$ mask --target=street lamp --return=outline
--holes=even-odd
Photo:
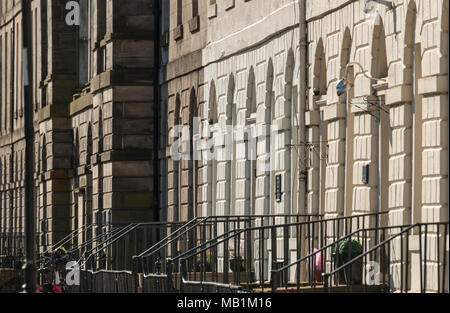
[[[363,75],[370,80],[385,82],[386,82],[386,79],[376,78],[369,76],[364,70],[363,66],[358,62],[353,61],[347,64],[345,71],[345,76],[337,83],[336,88],[337,95],[340,96],[346,92],[347,92],[347,90],[352,88],[354,84],[353,82],[348,81],[348,68],[352,65],[358,65],[360,68]]]
[[[371,2],[376,2],[385,5],[390,9],[394,8],[392,2],[384,0],[366,0],[364,8],[364,13],[366,13],[366,14],[370,12],[372,8],[370,5]]]

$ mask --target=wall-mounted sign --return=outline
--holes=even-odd
[[[275,194],[276,202],[278,202],[278,203],[282,201],[282,175],[280,174],[278,175],[276,175],[275,180],[276,181],[275,188]]]

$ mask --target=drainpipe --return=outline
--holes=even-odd
[[[154,194],[156,196],[153,202],[154,204],[154,221],[159,221],[160,217],[160,208],[159,169],[159,115],[160,95],[159,91],[160,59],[160,1],[154,1],[154,8],[153,12],[154,16],[154,29],[155,27],[154,35],[154,60],[153,77],[154,99],[154,151]]]
[[[37,280],[35,262],[35,236],[34,203],[33,173],[34,169],[34,127],[33,123],[34,113],[31,98],[31,77],[29,74],[32,68],[31,64],[32,58],[31,49],[29,49],[29,36],[31,27],[29,14],[31,9],[30,6],[30,0],[22,0],[22,50],[23,83],[24,107],[24,123],[26,147],[25,148],[25,193],[24,198],[25,204],[25,250],[26,262],[23,268],[25,280],[24,292],[29,293],[35,293]]]
[[[306,144],[306,132],[305,121],[306,103],[307,99],[306,95],[307,85],[307,32],[306,13],[306,0],[299,0],[300,16],[300,68],[300,72],[299,93],[300,97],[299,106],[299,112],[300,116],[299,121],[299,138],[300,142],[299,153],[299,164],[300,168],[299,183],[300,194],[299,195],[299,213],[306,213]]]

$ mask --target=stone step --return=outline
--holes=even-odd
[[[328,293],[386,293],[388,289],[386,285],[353,285],[349,286],[345,285],[340,285],[336,286],[328,287]],[[297,286],[290,286],[276,289],[276,293],[324,293],[324,286],[321,284],[316,285],[315,287],[306,285],[308,283],[303,283],[298,289]],[[252,292],[259,293],[263,292],[266,293],[270,293],[272,292],[270,288],[264,288],[264,292],[261,288],[252,289]]]
[[[15,293],[19,292],[23,283],[23,271],[19,270],[11,269],[0,269],[0,293]]]

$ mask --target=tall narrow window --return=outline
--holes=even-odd
[[[106,35],[106,0],[98,0],[96,3],[97,7],[96,8],[97,30],[96,37],[96,41],[98,45],[97,56],[97,70],[95,74],[100,74],[106,70],[105,51],[105,47],[100,47],[100,43]]]
[[[47,26],[47,1],[41,1],[41,8],[40,6],[41,14],[41,19],[40,17],[41,25],[41,31],[40,29],[41,39],[40,47],[41,53],[41,66],[39,67],[41,72],[40,79],[42,83],[46,80],[48,73],[48,49]],[[41,100],[40,98],[41,107],[45,107],[47,104],[47,88],[41,83]]]
[[[192,17],[194,17],[198,16],[198,0],[192,0]]]
[[[182,0],[177,0],[177,26],[182,25],[183,20],[182,13],[183,9],[182,11]]]
[[[327,94],[327,74],[326,61],[325,52],[322,39],[320,39],[317,45],[315,58],[314,75],[314,96],[322,96]]]
[[[90,37],[89,39],[90,31],[90,19],[89,4],[87,0],[80,0],[80,20],[89,22],[80,23],[80,26],[78,28],[78,45],[77,49],[78,57],[78,64],[77,68],[78,80],[78,88],[84,88],[87,83],[89,79],[90,72],[89,55]]]

